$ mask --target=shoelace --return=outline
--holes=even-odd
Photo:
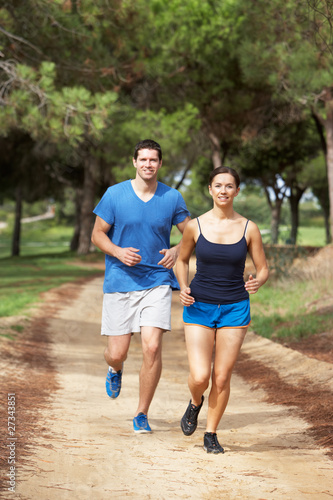
[[[216,434],[210,433],[212,434],[208,434],[209,439],[209,443],[212,447],[220,449],[221,447],[217,439],[217,434]]]
[[[142,414],[144,415],[138,415],[137,418],[138,423],[140,427],[145,427],[146,425],[147,418],[146,415]]]
[[[198,411],[199,407],[192,404],[191,403],[190,409],[189,416],[188,420],[192,420],[190,419],[195,418]]]
[[[217,436],[218,435],[214,434],[211,436],[212,440],[211,445],[214,447],[219,447],[219,444],[217,440]]]
[[[117,389],[119,387],[121,378],[120,374],[118,372],[116,373],[110,372],[110,382],[112,385],[116,385]]]

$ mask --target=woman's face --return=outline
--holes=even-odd
[[[209,192],[212,197],[214,202],[219,206],[223,206],[232,203],[234,198],[238,195],[239,190],[236,186],[236,182],[234,178],[231,174],[227,173],[223,173],[221,174],[217,174],[213,179],[209,188]]]

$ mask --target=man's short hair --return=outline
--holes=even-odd
[[[134,150],[134,154],[133,156],[135,160],[137,159],[139,150],[144,149],[149,149],[158,151],[159,161],[163,160],[162,159],[162,150],[160,145],[156,142],[150,139],[146,139],[137,143]]]

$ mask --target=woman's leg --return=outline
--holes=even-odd
[[[216,330],[215,358],[214,363],[212,377],[212,385],[209,397],[208,406],[207,425],[206,432],[216,433],[216,430],[228,403],[230,392],[230,383],[232,372],[243,342],[247,328],[225,328]]]
[[[188,383],[191,394],[192,403],[196,406],[201,405],[202,396],[209,384],[211,372],[212,355],[215,341],[215,333],[214,329],[207,328],[197,325],[185,325],[185,335],[189,366],[190,373],[189,371]]]

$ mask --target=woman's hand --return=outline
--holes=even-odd
[[[190,297],[191,289],[188,287],[184,288],[180,291],[180,293],[179,297],[182,305],[187,307],[191,305],[196,301],[194,299],[191,295]]]
[[[245,284],[245,288],[248,292],[249,294],[253,294],[257,292],[260,287],[260,284],[258,280],[251,275],[249,275],[249,279],[248,280]]]

